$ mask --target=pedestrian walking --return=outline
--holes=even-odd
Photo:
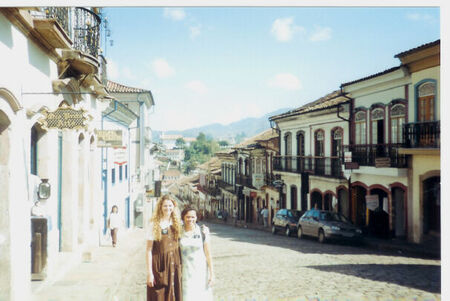
[[[180,240],[180,245],[182,261],[182,289],[183,301],[197,301],[195,300],[209,301],[213,301],[212,287],[214,279],[212,261],[210,251],[210,246],[209,229],[203,229],[196,223],[197,219],[197,211],[191,207],[187,207],[181,214],[183,222],[183,229]],[[208,228],[203,225],[202,228]]]
[[[234,226],[237,226],[237,221],[238,213],[236,207],[234,207],[233,211],[232,215],[233,213]]]
[[[181,284],[181,279],[182,275],[181,266],[180,250],[178,241],[181,233],[181,225],[177,203],[168,195],[163,195],[157,203],[155,212],[148,227],[147,236],[146,252],[147,272],[147,301],[182,301]]]
[[[110,230],[112,241],[112,246],[116,248],[119,228],[122,226],[122,220],[118,212],[118,206],[114,205],[111,210],[110,215],[108,219],[108,227]]]
[[[263,218],[264,227],[267,227],[268,225],[268,216],[269,212],[267,208],[267,206],[263,206],[265,207],[261,210],[261,214]]]

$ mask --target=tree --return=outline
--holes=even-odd
[[[218,142],[219,146],[224,147],[228,146],[230,144],[227,142],[228,141],[222,140]]]
[[[178,148],[184,149],[186,145],[186,143],[184,139],[182,138],[177,138],[175,142],[175,146]]]

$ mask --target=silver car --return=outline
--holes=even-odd
[[[332,239],[359,240],[362,236],[362,230],[354,225],[345,217],[342,214],[330,211],[313,209],[307,211],[299,220],[297,226],[297,235],[300,240],[305,235],[316,237],[318,237],[319,242],[323,243],[328,239]]]

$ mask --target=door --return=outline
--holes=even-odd
[[[318,236],[318,234],[320,226],[320,211],[316,210],[314,210],[312,216],[312,217],[310,220],[310,225],[309,227],[310,235],[317,236]]]

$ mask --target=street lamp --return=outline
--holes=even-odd
[[[41,179],[41,183],[39,184],[38,191],[38,198],[44,200],[48,199],[50,196],[51,190],[51,186],[49,182],[48,184],[48,179]]]

